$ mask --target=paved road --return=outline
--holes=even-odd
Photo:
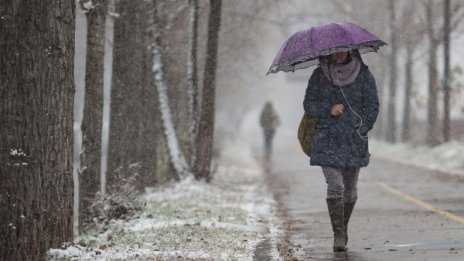
[[[290,252],[295,260],[425,260],[464,260],[464,180],[446,175],[372,158],[369,166],[361,170],[358,188],[358,202],[350,222],[349,233],[350,237],[348,253],[332,253],[332,234],[325,201],[326,185],[319,167],[309,167],[308,161],[295,144],[287,145],[282,143],[277,145],[272,162],[268,166],[268,177],[276,197],[282,206],[282,212],[289,224],[287,232]]]

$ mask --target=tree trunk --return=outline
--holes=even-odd
[[[190,131],[190,162],[191,167],[194,164],[196,156],[196,137],[198,129],[198,123],[199,119],[198,114],[198,91],[197,68],[197,48],[198,26],[198,0],[189,0],[189,37],[188,48],[187,71],[187,87],[189,100],[188,107],[191,126]]]
[[[0,260],[45,260],[45,254],[49,247],[59,247],[61,243],[72,240],[72,142],[74,79],[73,71],[75,16],[75,1],[53,0],[49,1],[1,0],[0,5],[0,101],[0,167]]]
[[[92,219],[90,212],[90,207],[95,199],[96,194],[100,188],[99,184],[100,180],[102,124],[103,108],[103,91],[105,39],[105,33],[106,17],[108,5],[108,0],[101,0],[93,2],[94,7],[87,12],[87,41],[86,64],[84,113],[81,127],[82,131],[81,174],[80,172],[80,209],[80,229],[82,229],[82,225],[90,223]]]
[[[113,61],[113,73],[111,97],[110,135],[108,157],[108,186],[115,186],[124,179],[134,179],[134,185],[141,190],[146,186],[155,184],[154,173],[156,145],[153,133],[155,121],[154,93],[147,85],[147,78],[151,76],[146,60],[149,56],[148,43],[148,14],[151,2],[123,0],[116,3],[116,11],[120,16],[115,19]]]
[[[211,172],[210,168],[213,155],[214,126],[215,122],[215,83],[217,64],[217,58],[219,34],[221,19],[221,10],[222,0],[210,0],[210,10],[208,26],[208,34],[206,60],[202,97],[201,112],[197,143],[197,158],[194,167],[194,172],[197,178],[209,181],[211,177]]]
[[[153,30],[152,29],[153,36],[151,48],[152,50],[153,66],[152,70],[154,79],[154,84],[156,88],[158,98],[165,141],[168,151],[171,164],[179,178],[185,178],[191,174],[190,168],[186,161],[179,144],[173,122],[166,85],[163,72],[163,60],[160,42],[160,32],[158,24],[157,14],[155,13],[153,16],[152,22]]]
[[[396,67],[397,59],[397,51],[396,26],[396,21],[394,1],[391,0],[389,1],[390,23],[391,40],[390,47],[391,45],[390,68],[390,79],[389,90],[388,105],[387,128],[386,138],[387,142],[395,143],[396,139],[396,100],[397,78],[397,65]]]
[[[444,108],[443,131],[443,137],[445,142],[450,141],[450,133],[451,129],[450,124],[450,94],[451,90],[450,81],[450,22],[451,18],[450,7],[450,0],[445,0],[444,9],[444,69]]]
[[[412,73],[413,69],[413,58],[414,48],[412,44],[408,42],[407,47],[406,53],[405,74],[405,91],[404,102],[403,123],[401,136],[403,142],[410,142],[410,127],[411,129],[410,123],[411,101],[411,92],[413,84],[413,77]]]
[[[429,94],[428,101],[428,124],[426,142],[429,145],[433,146],[439,144],[437,123],[438,117],[438,105],[437,107],[438,83],[437,58],[438,42],[434,39],[430,39],[428,72],[429,73],[428,94]]]
[[[159,145],[159,138],[162,136],[157,133],[159,128],[160,122],[156,99],[157,99],[156,92],[153,87],[154,84],[152,74],[153,62],[150,49],[152,37],[152,27],[151,18],[154,7],[154,1],[146,1],[142,6],[143,11],[140,12],[143,14],[141,24],[143,31],[142,45],[141,49],[143,50],[142,69],[141,97],[140,102],[140,114],[139,143],[139,161],[142,162],[141,171],[142,176],[140,180],[144,187],[153,186],[159,181],[156,179],[157,157],[157,148]]]
[[[437,73],[437,51],[439,43],[435,35],[434,24],[433,9],[433,1],[429,0],[425,5],[426,9],[426,28],[429,41],[429,50],[428,73],[428,93],[427,122],[427,135],[425,140],[427,144],[433,146],[438,144],[437,121]]]
[[[388,75],[383,72],[389,71],[388,70],[389,63],[382,62],[380,63],[374,64],[374,66],[371,66],[373,75],[376,75],[376,80],[378,87],[378,93],[380,104],[379,103],[380,108],[378,117],[375,126],[374,124],[373,134],[375,138],[381,140],[385,140],[386,136],[386,130],[384,126],[386,125],[386,108],[387,108],[386,104],[385,99],[387,92],[387,88],[385,88],[389,82]],[[385,55],[384,59],[380,59],[383,61],[387,59]],[[383,54],[378,54],[381,55]]]

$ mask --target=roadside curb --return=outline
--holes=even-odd
[[[272,166],[272,162],[267,162],[261,161],[261,169],[264,176],[266,185],[276,204],[276,213],[278,216],[274,217],[280,219],[281,223],[281,233],[277,239],[274,243],[276,250],[280,258],[279,260],[292,261],[297,259],[292,256],[294,251],[290,245],[289,234],[291,223],[288,218],[288,215],[281,199],[282,195],[280,194],[283,193],[276,190],[276,185],[273,181],[271,172]]]

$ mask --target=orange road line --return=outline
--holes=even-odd
[[[422,208],[449,219],[459,223],[464,224],[464,217],[458,216],[453,214],[449,212],[438,209],[431,205],[400,190],[393,187],[383,182],[376,180],[372,178],[365,178],[368,180],[372,182],[381,188],[406,200]]]

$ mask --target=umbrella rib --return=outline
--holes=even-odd
[[[341,25],[339,24],[341,23],[335,23],[335,25],[341,29],[344,34],[345,37],[349,38],[350,42],[352,43],[356,42],[355,41],[350,34],[348,34],[344,27]]]

